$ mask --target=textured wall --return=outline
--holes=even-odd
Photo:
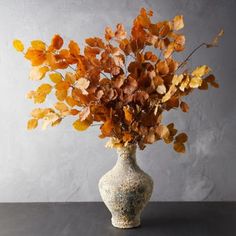
[[[235,118],[236,114],[235,103],[236,97],[235,54],[236,50],[235,41],[236,1],[202,0],[128,0],[124,1],[110,0],[57,0],[0,0],[0,110],[1,114],[0,123],[0,201],[100,201],[97,185],[99,178],[114,165],[116,158],[115,152],[104,148],[104,141],[97,138],[98,132],[96,128],[92,128],[86,133],[77,133],[73,130],[69,119],[56,128],[44,131],[38,130],[31,132],[26,131],[25,126],[30,110],[34,107],[32,103],[24,98],[26,92],[37,85],[27,79],[30,65],[18,54],[12,49],[12,39],[19,38],[28,43],[33,39],[39,38],[49,41],[53,34],[59,33],[67,40],[73,39],[82,44],[83,39],[92,35],[101,35],[106,25],[114,26],[117,22],[122,22],[130,28],[132,18],[138,13],[140,7],[150,7],[159,13],[157,19],[171,18],[176,14],[184,14],[186,22],[187,49],[191,50],[202,41],[208,41],[222,26],[226,33],[219,48],[204,50],[200,50],[190,62],[192,66],[209,63],[213,69],[221,85],[219,90],[212,89],[208,92],[195,92],[188,100],[191,106],[190,112],[186,114],[176,111],[166,114],[166,121],[174,121],[180,131],[185,131],[190,135],[186,155],[179,155],[174,152],[171,147],[160,142],[148,147],[145,151],[138,153],[138,161],[141,167],[152,176],[155,181],[155,187],[152,200],[236,200],[236,159],[235,155],[236,125]],[[49,100],[48,104],[52,104],[53,100]]]

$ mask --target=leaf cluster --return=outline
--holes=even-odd
[[[207,65],[202,65],[191,70],[184,69],[187,64],[189,57],[180,63],[174,59],[174,54],[181,52],[185,49],[185,36],[179,32],[184,26],[184,20],[182,15],[176,16],[172,19],[159,22],[151,22],[153,12],[142,8],[139,14],[134,20],[130,34],[128,34],[122,24],[118,24],[115,29],[105,27],[104,38],[96,37],[86,38],[84,50],[72,39],[65,48],[62,36],[55,35],[49,45],[40,40],[34,40],[25,52],[23,43],[19,40],[14,40],[13,45],[17,51],[24,53],[24,57],[31,62],[32,68],[29,75],[30,80],[41,81],[49,79],[36,89],[31,91],[27,94],[27,98],[32,99],[35,104],[44,103],[50,93],[54,94],[57,101],[51,108],[36,108],[31,113],[32,118],[28,122],[28,129],[33,129],[37,127],[40,119],[43,123],[41,127],[56,126],[67,116],[75,116],[73,127],[79,131],[83,131],[93,125],[100,125],[100,138],[111,137],[108,146],[116,147],[131,144],[138,144],[140,149],[144,149],[147,144],[151,144],[158,140],[162,140],[167,144],[172,143],[174,150],[181,153],[185,152],[184,144],[187,140],[187,135],[183,133],[178,133],[173,123],[166,125],[162,123],[163,112],[179,108],[184,112],[189,112],[189,105],[182,99],[196,89],[207,90],[209,84],[215,88],[219,86]],[[218,39],[223,33],[221,31],[211,44],[199,45],[209,47],[216,46]]]

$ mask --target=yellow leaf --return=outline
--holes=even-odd
[[[20,40],[16,39],[13,41],[13,46],[18,52],[22,52],[24,50],[24,46],[22,42]]]
[[[169,100],[174,93],[175,93],[177,89],[175,89],[177,88],[173,85],[172,84],[168,91],[162,98],[162,103],[163,103]]]
[[[65,112],[69,110],[67,106],[65,106],[67,105],[62,102],[57,102],[54,106],[56,109],[62,113]]]
[[[39,50],[45,50],[46,48],[46,46],[44,42],[40,40],[33,40],[32,42],[31,40],[31,45],[34,49]]]
[[[189,85],[190,88],[198,88],[200,85],[201,87],[202,81],[201,77],[194,77],[192,78],[191,79]]]
[[[74,107],[76,105],[78,105],[78,101],[74,100],[71,96],[67,96],[69,97],[66,97],[66,101],[69,106]]]
[[[70,86],[70,84],[66,81],[61,81],[59,82],[55,85],[55,88],[58,90],[67,90]]]
[[[174,145],[173,146],[175,151],[179,153],[185,153],[185,145],[182,143],[174,142]]]
[[[27,124],[27,129],[30,130],[35,129],[38,125],[38,120],[36,119],[30,119]]]
[[[88,120],[80,121],[79,119],[77,120],[73,123],[73,127],[78,131],[83,131],[85,130],[90,126],[92,122]]]
[[[174,30],[179,30],[183,28],[184,26],[184,24],[183,15],[179,15],[175,16],[173,20],[173,24]]]
[[[184,92],[185,89],[188,85],[190,80],[188,75],[182,82],[179,88],[180,90]]]
[[[55,94],[58,100],[60,101],[64,101],[66,99],[67,95],[67,90],[56,90]]]
[[[41,108],[36,108],[31,111],[31,116],[34,118],[38,119],[42,119],[46,114],[50,112],[51,109],[47,108],[43,109]]]
[[[54,123],[61,119],[61,117],[55,113],[53,112],[51,112],[45,115],[42,127],[43,130],[47,128],[48,124],[49,125],[53,126]]]
[[[41,67],[37,66],[33,66],[35,67],[32,67],[29,75],[29,79],[32,80],[41,80],[49,70],[50,69],[46,66]]]
[[[41,84],[43,85],[39,86],[36,92],[41,93],[47,95],[51,92],[52,88],[53,87],[49,84]]]
[[[193,75],[191,76],[197,77],[201,77],[205,75],[211,71],[211,70],[208,66],[204,65],[197,67],[191,74]]]
[[[46,94],[37,92],[35,92],[34,97],[33,95],[35,105],[37,103],[43,103],[44,102],[46,98]]]
[[[36,91],[29,91],[26,95],[27,100],[28,99],[30,99],[34,98],[35,92]]]
[[[53,83],[58,83],[62,81],[62,75],[58,73],[53,73],[49,75],[49,77]]]
[[[179,75],[174,75],[172,80],[172,84],[176,85],[177,86],[180,82],[181,84],[181,82],[183,79],[183,75],[181,74]]]

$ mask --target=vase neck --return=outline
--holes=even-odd
[[[118,157],[117,164],[117,165],[128,166],[132,165],[136,165],[136,145],[129,145],[125,147],[117,148]]]

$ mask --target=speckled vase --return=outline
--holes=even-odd
[[[112,215],[111,221],[113,226],[120,228],[131,228],[136,227],[140,225],[140,216],[142,211],[148,202],[151,196],[153,188],[153,182],[150,176],[140,169],[136,162],[136,145],[128,145],[127,147],[117,148],[118,159],[114,167],[109,171],[100,179],[99,184],[99,189],[102,199]]]

